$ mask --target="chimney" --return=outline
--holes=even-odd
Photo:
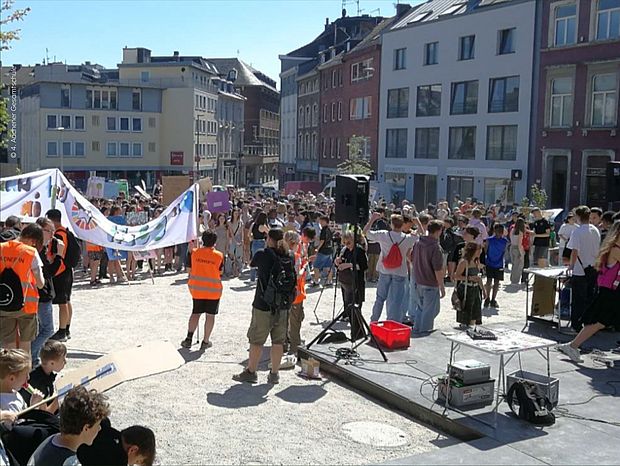
[[[328,16],[325,20],[325,29],[327,30],[329,26],[329,20]]]
[[[179,61],[179,51],[174,51],[173,53],[174,61]]]
[[[347,16],[347,12],[345,8],[343,8],[342,11],[342,18],[345,18]]]
[[[411,5],[407,4],[400,4],[400,3],[396,5],[396,16],[399,17],[403,16],[406,13],[411,9]]]

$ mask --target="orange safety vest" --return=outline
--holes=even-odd
[[[192,250],[191,257],[191,267],[189,276],[188,285],[192,298],[199,299],[217,300],[221,298],[222,293],[221,270],[224,258],[222,253],[218,251],[212,246],[207,248],[196,248]]]
[[[67,232],[65,228],[59,225],[55,232],[54,237],[61,240],[64,244],[64,249],[60,259],[62,259],[61,264],[55,275],[58,276],[62,274],[66,269],[65,263],[64,261],[68,246],[68,237]]]
[[[4,243],[0,244],[0,274],[5,268],[9,267],[13,269],[20,279],[24,300],[23,312],[27,314],[36,314],[38,309],[39,294],[36,285],[36,281],[31,269],[34,258],[38,253],[35,248],[29,246],[17,241],[9,241]]]
[[[299,304],[303,302],[306,298],[306,293],[305,286],[307,258],[305,258],[303,252],[301,243],[295,253],[295,268],[297,275],[297,291],[295,299],[292,304]]]

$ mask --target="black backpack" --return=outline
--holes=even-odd
[[[291,255],[281,256],[274,253],[275,261],[270,273],[269,280],[264,290],[263,300],[266,302],[272,312],[276,312],[290,309],[296,296],[297,277],[295,272],[294,259]]]
[[[19,256],[11,266],[6,266],[0,274],[0,311],[15,312],[21,310],[24,305],[24,296],[20,277],[18,275],[12,268],[19,259]]]
[[[506,400],[512,411],[519,418],[536,425],[547,426],[552,426],[555,422],[555,415],[551,412],[553,408],[552,404],[546,396],[541,394],[537,385],[524,380],[517,380],[510,388],[506,396]]]
[[[64,246],[66,247],[64,260],[65,266],[73,269],[78,265],[81,255],[81,249],[80,245],[75,236],[71,231],[67,230],[66,229],[66,233],[68,244]]]

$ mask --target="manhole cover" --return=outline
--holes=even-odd
[[[382,423],[370,421],[357,421],[344,424],[342,428],[345,434],[354,441],[360,443],[378,447],[399,447],[409,444],[409,437],[405,432],[397,428]]]

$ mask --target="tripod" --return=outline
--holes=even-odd
[[[354,246],[352,257],[353,297],[353,303],[350,309],[351,337],[351,351],[355,350],[369,339],[371,340],[380,353],[384,361],[387,362],[387,358],[383,350],[371,332],[369,325],[363,316],[358,301],[357,267],[356,252],[358,241],[358,224],[355,222],[353,232],[353,242]],[[347,312],[346,306],[332,321],[328,326],[319,333],[306,347],[307,350],[318,341],[321,341],[327,333],[337,322],[342,321]],[[358,338],[360,331],[363,333],[363,337]],[[339,356],[336,361],[340,360]],[[357,328],[357,332],[353,331]]]

